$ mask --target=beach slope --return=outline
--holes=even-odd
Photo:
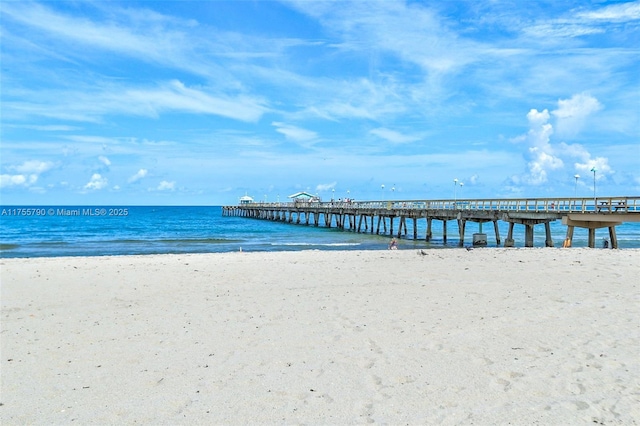
[[[399,424],[637,424],[640,414],[640,250],[553,249],[549,248],[408,251],[319,251],[16,259],[1,259],[1,390],[0,423],[5,424],[355,424],[376,423]]]

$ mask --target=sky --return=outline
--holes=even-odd
[[[243,194],[261,201],[287,201],[289,195],[303,190],[325,199],[398,200],[559,197],[632,196],[640,195],[640,1],[557,0],[341,1],[7,1],[0,2],[1,35],[0,126],[0,203],[4,205],[235,205]]]

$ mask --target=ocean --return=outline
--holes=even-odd
[[[318,227],[238,217],[224,217],[220,206],[128,206],[106,207],[84,206],[46,206],[40,207],[0,206],[0,258],[127,255],[178,253],[209,253],[243,251],[356,250],[373,250],[386,249],[391,236],[339,230],[335,228]],[[432,221],[433,239],[429,242],[425,241],[426,221],[422,220],[418,222],[418,240],[413,240],[412,221],[406,222],[409,228],[408,237],[399,239],[399,249],[453,249],[459,247],[457,224],[451,220],[447,225],[448,240],[443,242],[442,221]],[[640,248],[640,223],[628,223],[616,227],[619,249]],[[556,247],[562,247],[567,228],[557,221],[551,224],[552,238]],[[575,228],[573,247],[587,247],[587,230]],[[545,233],[543,224],[534,228],[534,247],[544,247]],[[491,223],[483,225],[483,232],[487,234],[488,248],[497,247],[493,227]],[[514,229],[515,247],[524,247],[524,226],[516,225]],[[467,222],[464,245],[470,245],[473,233],[478,232],[478,224]],[[596,230],[596,238],[599,248],[608,236],[608,228]],[[503,244],[508,232],[508,223],[499,222],[500,236]]]

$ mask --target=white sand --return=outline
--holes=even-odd
[[[80,258],[0,259],[2,300],[0,424],[27,424],[455,424],[638,424],[640,420],[640,250],[564,249],[518,249],[432,250],[424,257],[412,251],[241,253]]]

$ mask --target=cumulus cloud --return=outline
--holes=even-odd
[[[108,182],[108,180],[106,177],[102,177],[100,174],[96,173],[94,174],[93,174],[90,180],[84,187],[85,190],[99,190],[107,186]]]
[[[588,117],[603,107],[597,99],[587,94],[583,93],[574,95],[569,99],[559,100],[557,109],[551,112],[556,118],[556,129],[559,136],[565,136],[569,137],[574,136],[580,132],[584,126]]]
[[[174,181],[168,182],[170,181],[163,181],[165,180],[161,181],[156,189],[159,191],[173,191],[175,188],[175,183]]]
[[[38,181],[39,176],[54,167],[54,163],[35,160],[24,161],[21,165],[7,167],[8,170],[15,173],[9,173],[0,175],[0,188],[4,188],[16,186],[30,186],[34,184]]]
[[[550,117],[549,113],[546,109],[540,112],[533,108],[527,115],[529,123],[530,129],[525,138],[529,146],[526,157],[528,161],[528,179],[529,183],[534,185],[541,184],[547,181],[548,171],[557,169],[563,166],[562,160],[554,154],[554,150],[550,143],[550,138],[553,133],[553,127],[548,121]]]
[[[33,184],[38,180],[38,176],[34,174],[28,175],[18,174],[14,175],[6,174],[2,174],[0,177],[0,188],[15,186],[28,186]]]
[[[574,170],[580,173],[589,174],[594,167],[597,171],[596,176],[596,180],[604,179],[609,175],[613,174],[614,172],[609,164],[608,158],[604,157],[593,157],[591,153],[583,146],[579,144],[572,144],[570,145],[561,143],[558,150],[564,156],[574,159]]]
[[[53,168],[55,164],[51,162],[47,162],[36,160],[32,160],[30,161],[24,161],[21,165],[17,166],[13,166],[8,169],[24,174],[34,174],[38,175],[43,173]]]
[[[524,155],[527,161],[527,173],[522,176],[510,178],[513,184],[522,184],[541,185],[549,181],[549,177],[552,172],[564,169],[566,164],[573,164],[574,171],[584,173],[590,172],[593,167],[598,170],[596,179],[601,179],[613,173],[606,157],[594,157],[582,144],[552,143],[552,138],[556,130],[550,122],[552,115],[556,118],[556,126],[563,129],[563,135],[574,134],[579,131],[586,122],[587,117],[601,109],[601,105],[595,98],[583,93],[574,95],[569,99],[562,99],[558,101],[558,108],[549,113],[546,109],[542,111],[531,109],[527,116],[529,127],[527,134],[516,137],[512,141],[528,145]]]
[[[130,177],[128,180],[129,183],[133,183],[143,178],[148,174],[148,170],[146,169],[140,169],[137,173]]]
[[[609,175],[614,173],[609,164],[608,163],[608,159],[604,157],[599,157],[593,158],[589,157],[586,161],[582,162],[578,162],[574,163],[574,166],[577,171],[581,172],[585,175],[593,173],[594,168],[596,170],[595,175],[595,180],[600,180],[605,178]]]

